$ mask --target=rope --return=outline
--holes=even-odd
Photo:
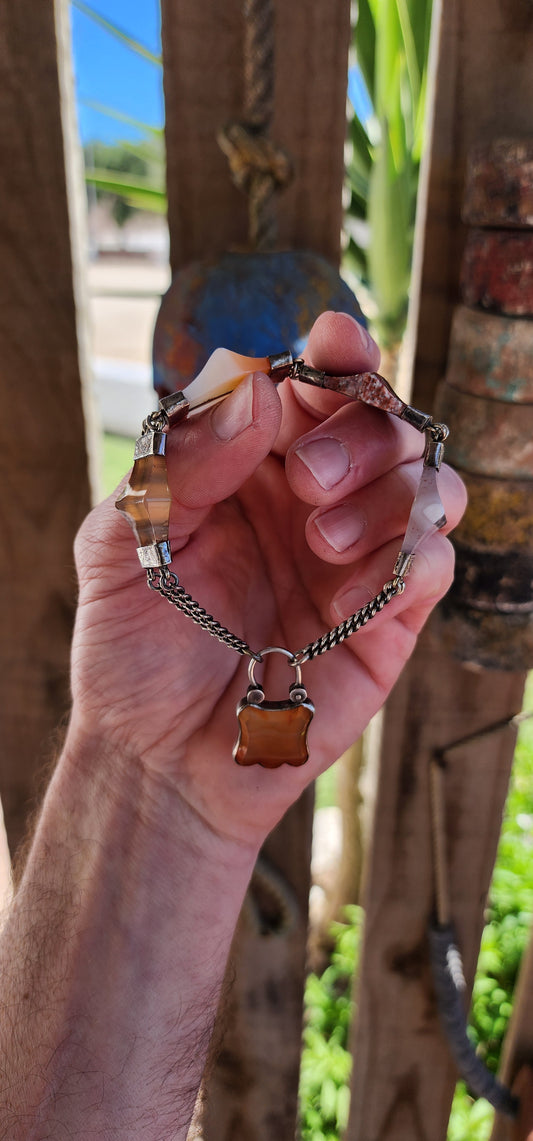
[[[436,923],[429,926],[430,957],[433,981],[441,1024],[451,1052],[461,1076],[476,1097],[485,1097],[498,1113],[516,1119],[519,1102],[488,1068],[476,1053],[467,1033],[467,1017],[464,1000],[466,989],[462,960],[451,923],[451,910],[446,849],[445,799],[444,780],[446,755],[449,751],[498,730],[515,724],[529,715],[525,714],[513,716],[455,741],[446,747],[436,750],[430,763],[430,812],[434,870]]]
[[[292,175],[292,166],[288,155],[267,137],[273,114],[274,96],[274,0],[243,0],[244,34],[244,80],[243,119],[231,121],[217,135],[218,142],[228,160],[233,181],[240,190],[247,194],[249,202],[249,240],[253,249],[261,250],[273,249],[277,231],[273,199],[276,192],[287,185]]]
[[[485,1097],[498,1113],[513,1118],[517,1116],[519,1103],[508,1088],[501,1083],[478,1056],[467,1034],[464,1001],[466,987],[461,956],[456,945],[452,926],[430,926],[429,937],[432,972],[440,1018],[450,1049],[460,1073],[471,1091],[478,1097]]]
[[[244,0],[243,5],[244,27],[244,104],[243,109],[245,122],[257,131],[265,132],[269,129],[273,113],[274,99],[274,5],[273,0]]]

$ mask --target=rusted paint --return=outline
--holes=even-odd
[[[461,274],[461,289],[463,299],[467,305],[476,306],[495,312],[518,316],[533,316],[533,233],[508,230],[490,230],[474,229],[469,232],[465,248]]]
[[[460,306],[455,312],[452,326],[446,380],[453,387],[476,395],[489,397],[495,400],[516,403],[533,403],[533,323],[520,318],[506,317]]]
[[[530,330],[527,323],[460,309],[454,320],[447,378],[438,391],[435,413],[449,424],[450,434],[446,452],[447,460],[462,473],[469,496],[468,508],[453,537],[456,551],[455,581],[441,609],[443,642],[458,657],[493,669],[522,670],[533,666],[533,403],[523,402],[533,386],[524,350]],[[513,356],[516,362],[521,353],[524,367],[523,383],[514,386],[511,363]],[[507,358],[498,358],[498,346],[511,345]]]
[[[436,416],[450,426],[450,437],[446,449],[446,459],[463,472],[520,480],[533,479],[533,404],[525,405],[506,404],[503,409],[499,402],[461,392],[444,383],[437,394]]]
[[[505,614],[518,613],[533,615],[533,552],[481,550],[465,546],[455,537],[456,564],[453,591],[455,602],[468,604],[477,611]]]
[[[512,559],[511,552],[533,551],[533,481],[504,480],[486,476],[480,476],[469,472],[463,474],[468,490],[468,503],[465,515],[454,532],[454,539],[464,545],[483,550],[507,551]]]
[[[466,225],[510,228],[533,227],[533,144],[531,140],[519,140],[499,139],[488,144],[480,144],[472,148],[468,163],[462,215]]]
[[[441,644],[460,660],[473,662],[485,668],[517,672],[529,669],[533,663],[533,620],[530,613],[499,613],[479,610],[458,601],[451,591],[441,604],[439,630]]]
[[[227,253],[218,257],[192,263],[174,274],[171,286],[163,298],[155,327],[153,353],[155,386],[160,396],[184,388],[200,371],[215,349],[222,346],[247,356],[259,357],[289,349],[296,358],[301,354],[315,319],[326,309],[348,312],[364,325],[365,321],[355,296],[333,267],[323,258],[309,251],[286,250],[269,253]]]

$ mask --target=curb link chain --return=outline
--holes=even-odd
[[[176,574],[165,568],[147,569],[147,580],[149,588],[158,593],[213,637],[242,655],[248,655],[257,662],[263,661],[261,655],[254,652],[246,642],[233,633],[210,614],[183,589]],[[396,596],[402,594],[405,588],[405,582],[402,576],[397,576],[384,585],[381,591],[363,607],[323,635],[294,654],[290,664],[300,666],[306,662],[331,650],[364,626],[374,617]]]
[[[256,660],[261,661],[260,655],[255,654],[246,642],[234,634],[211,615],[180,586],[178,576],[165,568],[147,569],[147,576],[148,586],[185,614],[203,629],[222,643],[227,645],[241,655],[248,655]]]

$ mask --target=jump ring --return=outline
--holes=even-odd
[[[255,666],[263,661],[264,656],[273,653],[279,653],[285,656],[289,659],[289,665],[295,669],[296,679],[296,684],[301,686],[301,668],[300,663],[295,660],[292,652],[283,647],[275,646],[270,646],[260,651],[260,654],[251,656],[248,668],[248,676],[251,685],[256,685],[255,676]]]

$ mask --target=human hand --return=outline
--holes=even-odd
[[[167,444],[168,478],[173,497],[170,538],[179,581],[207,611],[258,650],[274,644],[295,651],[366,603],[390,579],[420,472],[423,439],[415,430],[382,412],[288,380],[276,391],[271,379],[256,373],[219,406],[171,431]],[[306,784],[331,763],[360,733],[384,700],[414,646],[417,633],[452,579],[452,548],[442,532],[434,535],[417,555],[404,592],[365,628],[323,657],[305,666],[303,680],[317,710],[309,732],[310,759],[302,769],[240,768],[230,757],[236,734],[235,706],[248,687],[243,659],[148,591],[131,532],[114,508],[115,495],[94,510],[81,528],[76,550],[81,593],[73,649],[73,731],[102,736],[120,758],[139,760],[154,785],[163,780],[218,834],[257,846]],[[306,356],[310,363],[335,374],[377,368],[378,350],[351,317],[325,313],[313,327]],[[438,477],[450,528],[457,523],[465,503],[461,481],[445,466]],[[282,657],[266,658],[264,673],[267,698],[285,696],[293,674]]]

